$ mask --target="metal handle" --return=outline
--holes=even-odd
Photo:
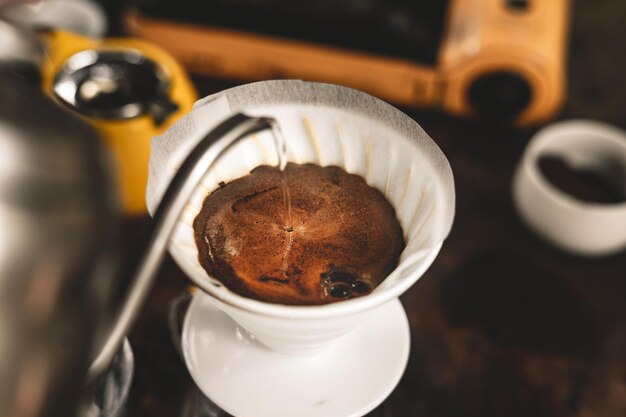
[[[200,181],[220,156],[240,139],[253,133],[272,128],[273,118],[255,118],[239,114],[235,114],[208,133],[195,147],[183,162],[180,168],[171,181],[155,213],[151,226],[140,247],[142,254],[130,260],[131,264],[129,270],[132,274],[133,280],[114,322],[112,330],[102,348],[88,370],[87,380],[90,381],[107,368],[141,309],[165,255],[170,238],[184,208]]]

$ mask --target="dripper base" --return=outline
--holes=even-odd
[[[410,345],[410,337],[408,320],[399,300],[395,299],[378,309],[378,315],[311,356],[291,356],[281,355],[264,346],[215,306],[210,296],[200,291],[195,295],[187,313],[183,329],[182,348],[186,364],[194,380],[202,392],[226,412],[238,417],[316,417],[323,415],[353,417],[362,416],[376,407],[390,394],[398,383],[407,365]]]

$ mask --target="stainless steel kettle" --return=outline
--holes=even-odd
[[[106,370],[139,312],[167,250],[169,239],[188,200],[202,178],[220,156],[241,138],[258,131],[273,128],[276,121],[236,114],[206,134],[187,157],[167,188],[138,251],[128,256],[127,270],[120,272],[117,260],[120,256],[111,250],[118,221],[118,200],[101,143],[93,130],[45,96],[37,84],[39,47],[35,35],[0,21],[0,411],[11,417],[73,417],[84,385]],[[112,290],[120,279],[129,282],[127,292],[119,299],[112,300]]]
[[[84,385],[85,373],[92,360],[94,344],[108,308],[113,280],[110,248],[117,222],[117,200],[105,155],[97,135],[89,126],[48,99],[37,85],[38,67],[41,52],[36,38],[32,33],[0,21],[0,409],[5,416],[71,416]]]

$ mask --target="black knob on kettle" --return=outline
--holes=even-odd
[[[491,119],[507,121],[518,115],[526,109],[530,103],[532,98],[532,91],[528,82],[524,77],[517,73],[508,71],[500,71],[482,75],[475,80],[470,86],[468,92],[468,100],[480,116]]]

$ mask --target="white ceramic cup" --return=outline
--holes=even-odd
[[[607,255],[626,248],[626,202],[609,204],[594,203],[582,201],[566,193],[550,183],[541,172],[538,163],[540,157],[547,155],[561,157],[573,168],[586,168],[604,171],[608,165],[617,179],[616,183],[626,194],[626,133],[618,128],[599,122],[584,120],[573,120],[553,124],[541,130],[532,138],[517,168],[513,184],[513,196],[515,205],[520,215],[530,228],[549,242],[566,251],[576,254],[590,256]]]
[[[367,296],[320,306],[291,306],[268,303],[247,298],[230,291],[201,267],[194,241],[192,223],[208,193],[216,189],[221,181],[227,182],[248,174],[254,167],[264,164],[276,165],[277,158],[270,132],[262,132],[243,139],[221,158],[203,180],[183,213],[170,245],[170,252],[181,267],[196,284],[213,297],[218,307],[265,344],[276,351],[289,354],[310,352],[345,334],[366,320],[382,306],[398,297],[422,275],[434,260],[450,230],[454,214],[455,199],[452,173],[446,157],[415,121],[393,107],[367,94],[348,88],[333,85],[286,80],[260,82],[237,87],[200,100],[189,114],[181,119],[165,133],[153,139],[147,195],[148,209],[154,211],[170,180],[191,148],[220,122],[238,112],[253,116],[269,116],[277,120],[287,140],[287,158],[289,162],[340,166],[348,172],[360,175],[371,185],[381,190],[395,207],[407,244],[398,267],[380,286]]]

